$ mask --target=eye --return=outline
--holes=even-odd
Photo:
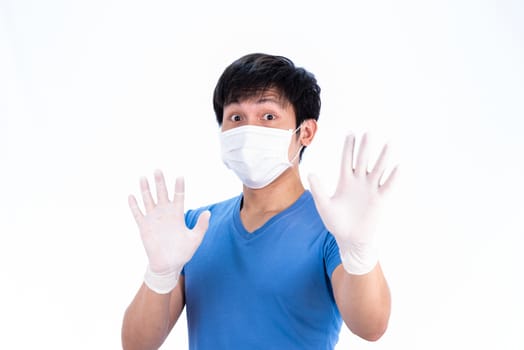
[[[276,116],[272,114],[268,113],[267,113],[263,115],[262,119],[269,121],[270,120],[275,120],[276,118]]]
[[[240,120],[242,119],[240,115],[236,114],[235,114],[231,116],[230,117],[229,119],[234,122],[242,121]]]

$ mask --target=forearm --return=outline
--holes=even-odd
[[[338,281],[334,286],[334,292],[337,304],[344,320],[349,329],[357,335],[367,340],[374,341],[379,339],[383,334],[387,328],[391,309],[391,300],[390,291],[379,264],[377,264],[375,268],[369,273],[362,275],[354,275],[347,273],[341,265],[333,272],[333,278]]]
[[[122,329],[122,341],[123,349],[128,350],[143,350],[158,349],[164,341],[170,329],[170,305],[171,293],[163,294],[157,294],[150,289],[143,283],[134,299],[125,312]]]

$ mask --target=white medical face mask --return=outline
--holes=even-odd
[[[260,126],[246,125],[221,132],[220,136],[222,159],[226,166],[234,172],[238,176],[245,186],[254,189],[259,189],[265,187],[273,181],[287,169],[292,166],[292,163],[299,154],[303,146],[299,147],[291,162],[288,157],[288,152],[292,136],[296,131],[300,129],[300,125],[295,131]]]

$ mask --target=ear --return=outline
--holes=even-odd
[[[303,121],[300,130],[300,138],[301,144],[305,146],[309,146],[313,140],[317,130],[317,121],[314,119],[310,118]]]

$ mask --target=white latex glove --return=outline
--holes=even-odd
[[[378,261],[378,251],[376,241],[376,226],[383,197],[389,190],[393,182],[397,168],[396,166],[387,178],[382,179],[386,166],[388,147],[384,146],[373,168],[368,172],[369,152],[367,148],[367,137],[365,133],[362,138],[354,169],[353,166],[355,139],[354,135],[348,135],[345,140],[339,181],[334,196],[328,197],[322,189],[318,179],[314,174],[309,176],[311,191],[318,211],[325,225],[335,238],[339,247],[344,268],[349,274],[362,275],[368,273],[375,267]]]
[[[195,226],[192,230],[187,228],[184,217],[184,179],[180,177],[176,179],[175,192],[173,202],[168,197],[168,193],[162,172],[157,170],[154,175],[157,193],[157,204],[153,200],[147,179],[143,177],[139,180],[146,214],[144,215],[138,206],[136,198],[131,194],[128,201],[131,211],[137,223],[149,262],[144,281],[149,288],[160,294],[167,294],[176,286],[179,275],[183,267],[191,258],[200,244],[207,229],[210,216],[210,211],[205,211],[200,215]]]

